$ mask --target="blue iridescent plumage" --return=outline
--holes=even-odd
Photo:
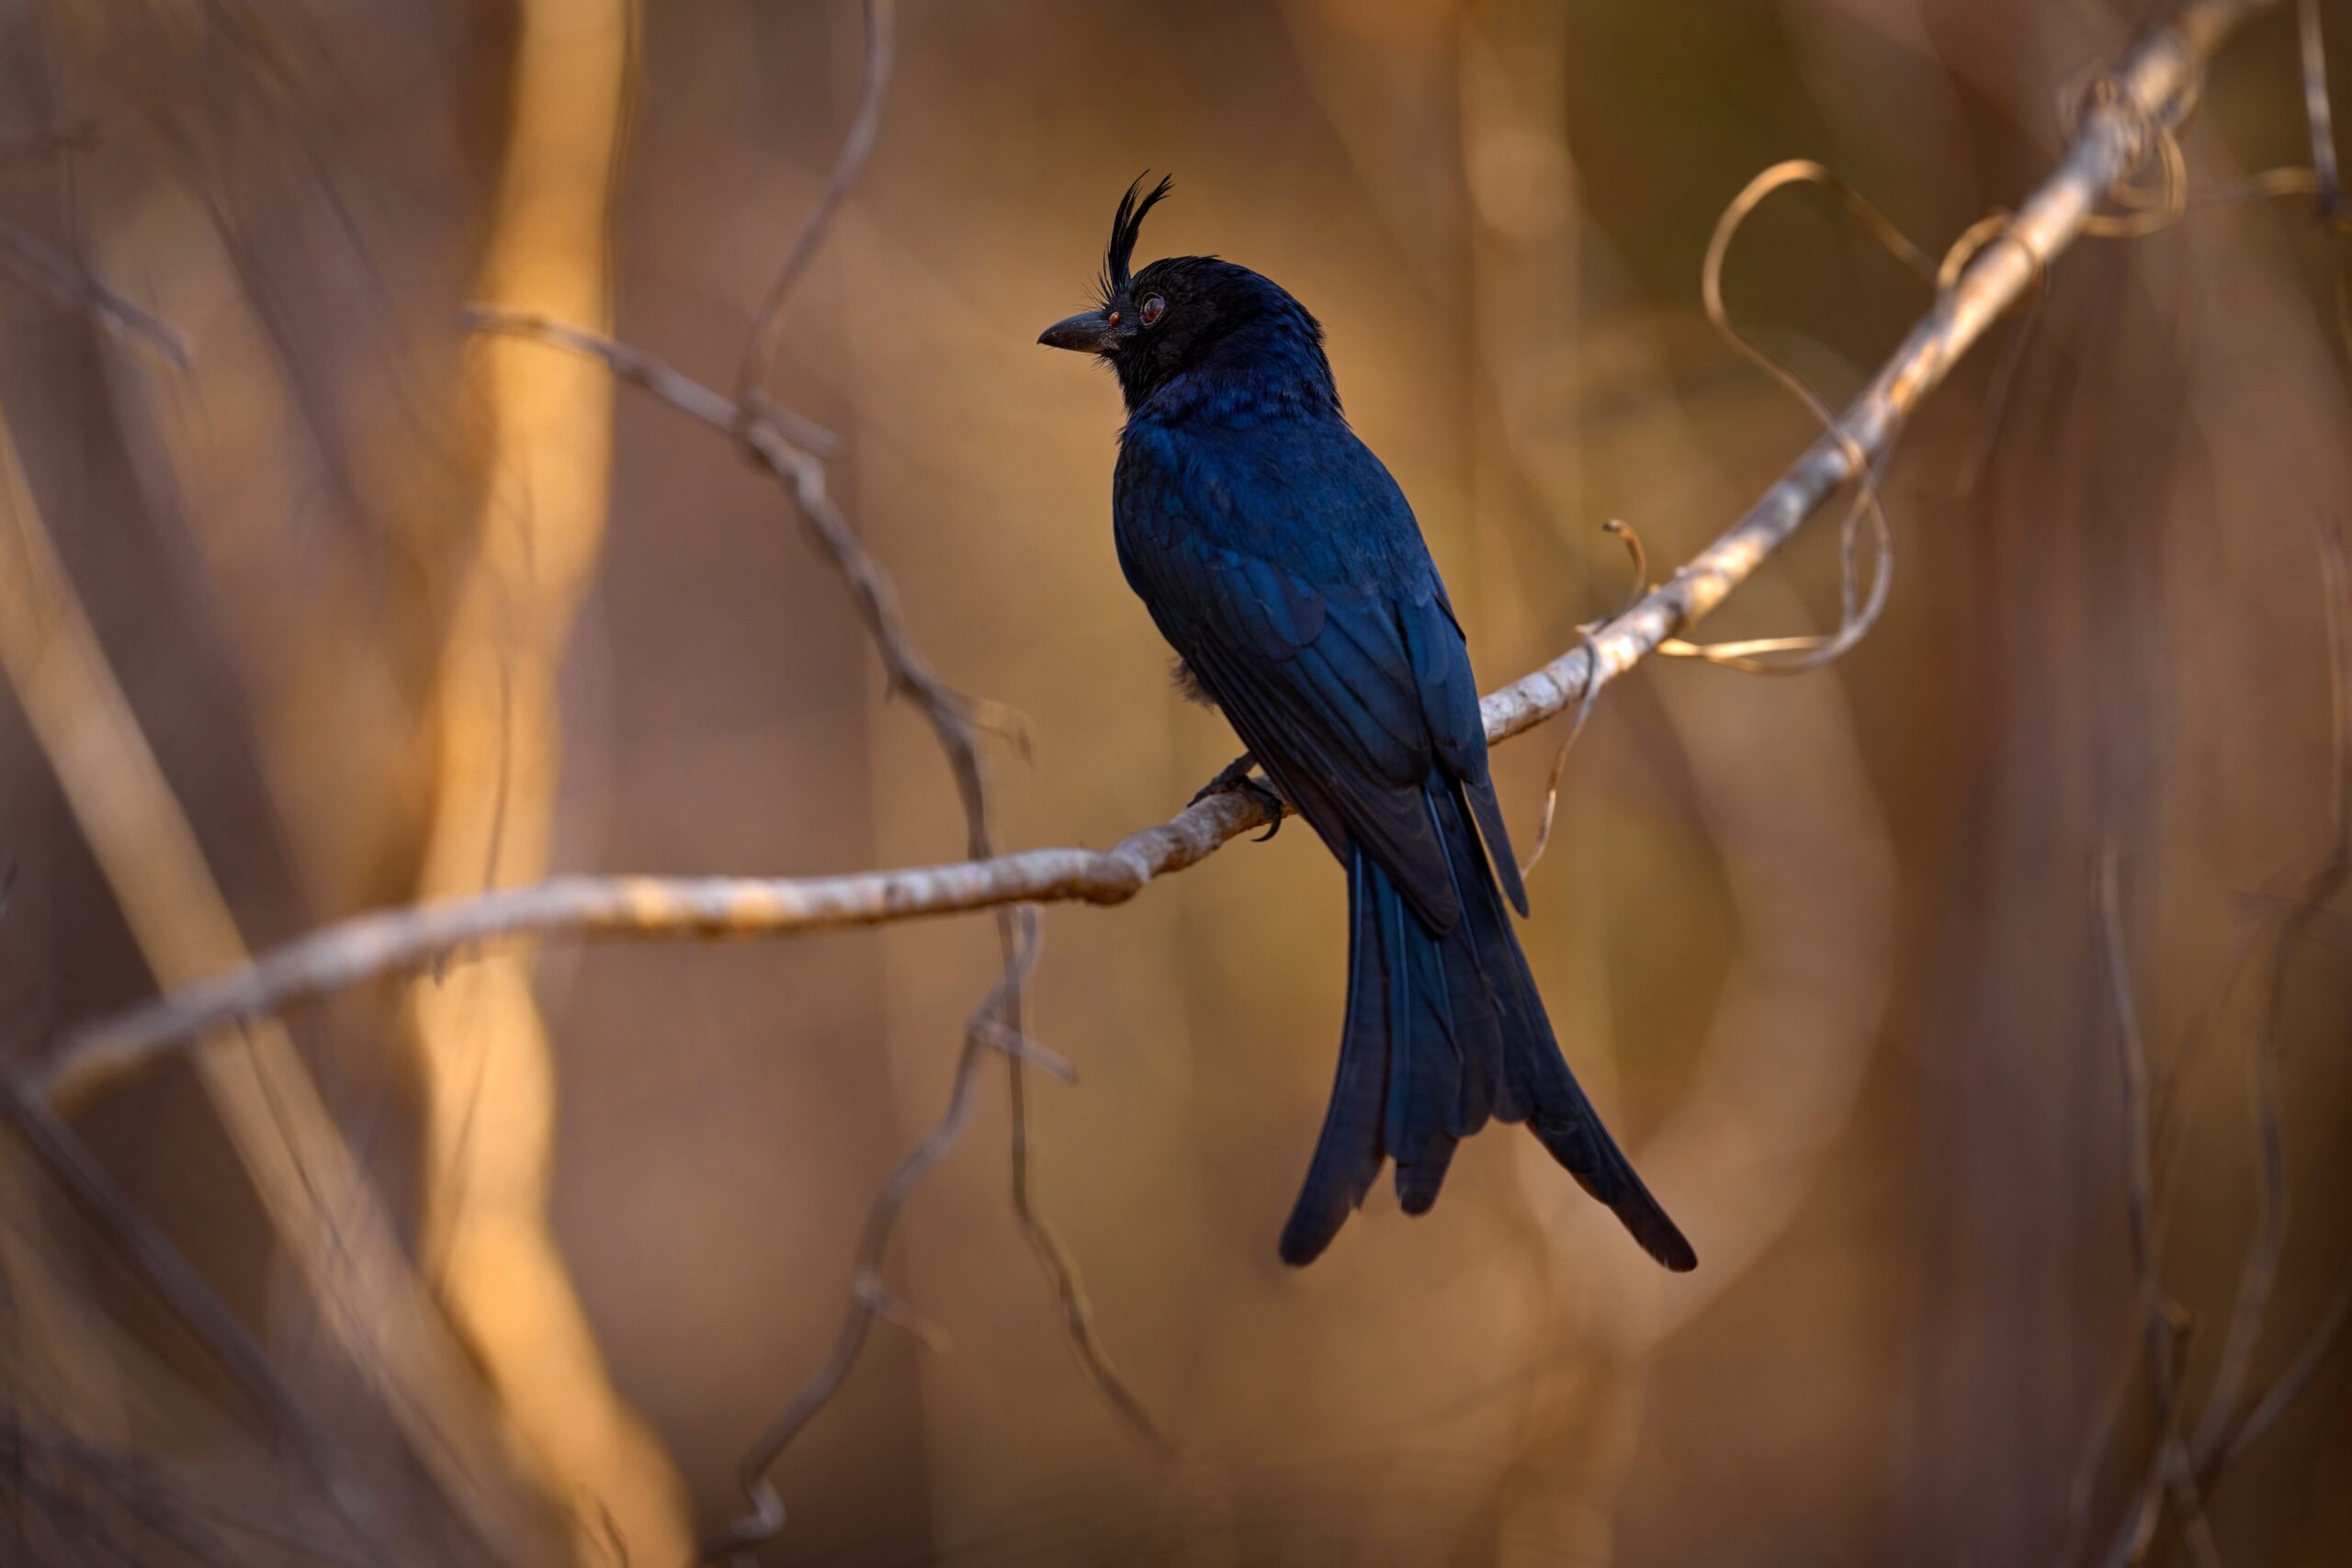
[[[1041,342],[1102,355],[1118,376],[1127,410],[1114,486],[1114,536],[1122,570],[1193,681],[1225,713],[1261,767],[1346,869],[1351,908],[1348,997],[1335,1091],[1306,1182],[1280,1243],[1284,1260],[1303,1265],[1322,1252],[1391,1158],[1402,1207],[1416,1213],[1433,1204],[1456,1145],[1491,1119],[1526,1122],[1549,1151],[1668,1269],[1693,1267],[1693,1252],[1613,1143],[1562,1058],[1504,906],[1528,907],[1489,775],[1476,687],[1463,633],[1405,497],[1345,421],[1317,321],[1291,295],[1258,273],[1213,257],[1178,257],[1129,270],[1140,219],[1167,191],[1165,180],[1139,201],[1131,188],[1115,217],[1098,308],[1049,328]]]

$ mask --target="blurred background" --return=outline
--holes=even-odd
[[[1024,1022],[1081,1076],[1030,1088],[1033,1191],[1084,1271],[1098,1332],[1175,1452],[1141,1441],[1080,1373],[1011,1206],[1003,1075],[907,1209],[884,1272],[942,1348],[888,1325],[775,1472],[789,1520],[760,1560],[779,1562],[2075,1563],[2128,1561],[2158,1423],[2134,1298],[2121,1033],[2095,874],[2111,845],[2122,966],[2154,1088],[2156,1233],[2189,1435],[2218,1377],[2249,1404],[2339,1331],[2352,1240],[2352,908],[2342,898],[2327,542],[2352,525],[2352,419],[2335,298],[2345,253],[2296,200],[2214,204],[2145,239],[2085,241],[1907,432],[1886,483],[1898,562],[1884,622],[1837,666],[1786,681],[1657,660],[1605,694],[1571,757],[1524,940],[1572,1061],[1701,1253],[1697,1274],[1658,1274],[1527,1138],[1498,1129],[1465,1145],[1437,1211],[1408,1222],[1385,1186],[1311,1270],[1273,1255],[1328,1094],[1343,981],[1342,881],[1310,833],[1235,847],[1122,908],[1050,907]],[[16,869],[0,947],[16,1067],[38,1067],[61,1032],[345,915],[564,872],[806,874],[958,858],[966,829],[949,773],[783,494],[722,437],[575,355],[460,328],[484,300],[605,331],[722,389],[855,109],[866,34],[852,0],[274,0],[0,3],[0,235],[32,243],[177,330],[185,369],[75,299],[2,274],[0,848]],[[1634,584],[1607,518],[1634,525],[1660,577],[1724,528],[1815,434],[1808,415],[1708,327],[1697,280],[1716,214],[1758,169],[1800,155],[1832,165],[1932,253],[2041,181],[2061,145],[2060,89],[2129,39],[2138,0],[902,0],[879,140],[785,312],[773,395],[842,435],[830,482],[944,676],[1026,715],[1031,751],[990,750],[1005,845],[1103,845],[1176,809],[1237,748],[1216,715],[1184,705],[1109,544],[1115,386],[1035,335],[1087,298],[1116,196],[1146,166],[1176,175],[1137,256],[1212,251],[1269,273],[1320,315],[1351,416],[1413,501],[1491,689],[1556,655]],[[969,918],[746,944],[553,945],[351,990],[69,1109],[101,1167],[259,1342],[312,1426],[273,1420],[23,1151],[0,1148],[0,1559],[29,1562],[675,1562],[742,1506],[736,1461],[831,1348],[875,1190],[944,1109],[965,1020],[997,973],[992,925]],[[1931,298],[1819,192],[1779,196],[1741,233],[1725,273],[1731,311],[1835,401],[1856,390]],[[2145,1559],[2322,1565],[2352,1559],[2352,1357],[2332,1355],[2207,1491],[2209,1540],[2157,1529]],[[2226,45],[2182,146],[2197,189],[2311,160],[2290,6]],[[1707,623],[1711,637],[1818,631],[1837,621],[1838,552],[1825,518]],[[1496,753],[1513,832],[1532,842],[1556,727]],[[2222,1365],[2268,1195],[2282,1226],[2248,1364]],[[2276,1074],[2280,1179],[2266,1186],[2257,1132],[2263,1065]]]

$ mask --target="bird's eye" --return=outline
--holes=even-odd
[[[1165,313],[1166,302],[1162,297],[1155,294],[1147,297],[1139,306],[1137,318],[1141,325],[1148,327],[1154,325]]]

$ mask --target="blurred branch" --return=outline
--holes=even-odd
[[[698,421],[743,442],[752,460],[786,487],[812,540],[849,582],[885,671],[889,691],[916,700],[950,757],[967,816],[986,795],[976,746],[968,751],[959,743],[967,727],[996,730],[1023,739],[1021,721],[1010,709],[967,695],[940,678],[915,644],[899,604],[894,584],[859,543],[854,527],[831,496],[827,472],[818,450],[801,442],[796,433],[817,432],[832,440],[823,428],[763,399],[739,404],[645,353],[528,312],[471,307],[461,319],[475,332],[535,339],[598,359],[624,378]]]
[[[782,308],[872,151],[896,45],[892,0],[867,0],[865,56],[859,106],[826,186],[800,229],[754,320],[734,399],[702,386],[644,353],[538,315],[476,307],[463,318],[473,330],[552,344],[601,360],[612,372],[732,438],[786,490],[810,538],[847,583],[885,672],[888,694],[907,696],[921,708],[949,766],[965,818],[970,863],[986,864],[996,853],[990,797],[981,754],[984,730],[1024,740],[1017,715],[962,693],[939,676],[913,639],[889,575],[874,560],[833,498],[822,456],[836,445],[830,433],[769,400],[763,387],[780,343]],[[749,1561],[752,1550],[785,1528],[784,1502],[766,1474],[792,1440],[845,1384],[877,1318],[910,1322],[908,1309],[882,1287],[878,1271],[898,1216],[914,1187],[958,1140],[988,1049],[1001,1050],[1009,1071],[1011,1199],[1024,1238],[1054,1287],[1065,1337],[1086,1379],[1132,1427],[1158,1445],[1166,1441],[1119,1376],[1093,1329],[1091,1307],[1073,1258],[1035,1204],[1029,1183],[1025,1063],[1046,1056],[1022,1029],[1023,990],[1041,938],[1035,911],[1000,898],[997,923],[1002,966],[1000,981],[967,1024],[945,1114],[929,1136],[902,1160],[870,1206],[854,1268],[849,1304],[831,1354],[742,1459],[738,1474],[750,1510],[704,1545],[704,1554]]]
[[[263,1206],[352,1364],[376,1391],[413,1453],[482,1539],[512,1559],[531,1556],[537,1528],[505,1485],[511,1474],[470,1368],[411,1270],[397,1239],[281,1024],[257,1019],[240,1049],[197,1051],[196,1069]],[[135,717],[42,522],[6,422],[0,422],[0,662],[142,955],[164,985],[244,964],[248,957],[230,908]]]
[[[2328,853],[2288,908],[2273,946],[2253,1052],[2260,1182],[2256,1232],[2243,1269],[2222,1357],[2192,1443],[2199,1471],[2221,1466],[2253,1415],[2239,1408],[2261,1336],[2284,1245],[2287,1216],[2286,1163],[2278,1076],[2279,1040],[2292,965],[2306,931],[2352,878],[2352,578],[2340,533],[2322,531],[2319,543],[2330,658],[2333,758],[2329,807],[2332,843]]]
[[[2347,208],[2338,172],[2319,0],[2298,0],[2299,40],[2305,91],[2306,118],[2312,146],[2312,167],[2318,212],[2324,221],[2340,224],[2352,218],[2352,209]]]
[[[2318,917],[2321,903],[2342,889],[2352,855],[2352,573],[2340,529],[2323,535],[2321,556],[2332,652],[2331,670],[2335,766],[2329,807],[2336,842],[2330,860],[2315,874],[2304,898],[2293,905],[2280,936],[2280,953],[2302,938]],[[2209,1487],[2262,1438],[2309,1387],[2352,1326],[2352,1271],[2347,1271],[2306,1343],[2267,1392],[2240,1416],[2213,1433],[2195,1456],[2202,1483]],[[2272,1036],[2283,1000],[2283,958],[2270,993],[2264,1038]]]
[[[2109,845],[2099,872],[2098,902],[2123,1055],[2131,1228],[2138,1308],[2157,1425],[2157,1457],[2102,1558],[2108,1568],[2124,1568],[2148,1555],[2169,1499],[2183,1539],[2200,1565],[2219,1560],[2203,1515],[2204,1503],[2227,1472],[2310,1387],[2352,1323],[2352,1273],[2346,1273],[2303,1347],[2264,1393],[2247,1401],[2245,1388],[2264,1331],[2284,1246],[2288,1193],[2278,1061],[2289,974],[2307,931],[2352,878],[2352,573],[2340,531],[2322,527],[2317,539],[2330,678],[2329,851],[2270,933],[2267,986],[2252,1047],[2259,1189],[2255,1235],[2246,1250],[2223,1351],[2193,1434],[2185,1443],[2179,1428],[2180,1370],[2176,1351],[2186,1340],[2186,1313],[2165,1293],[2157,1270],[2145,1057],[2123,953],[2113,846]],[[2122,1386],[2114,1390],[2073,1488],[2068,1540],[2079,1540],[2096,1462],[2120,1407]]]
[[[116,336],[142,343],[181,371],[188,368],[188,348],[180,330],[111,291],[70,259],[9,224],[0,223],[0,267],[66,309],[86,314]]]
[[[2212,1456],[2210,1473],[2200,1478],[2209,1488],[2222,1472],[2241,1460],[2310,1388],[2329,1359],[2346,1339],[2347,1327],[2352,1327],[2352,1272],[2347,1272],[2336,1288],[2311,1337],[2268,1390],[2254,1404],[2229,1436],[2225,1445]]]
[[[204,1030],[377,977],[413,969],[491,940],[531,935],[653,939],[754,937],[959,913],[1024,901],[1120,902],[1275,818],[1251,795],[1218,793],[1106,850],[1044,849],[933,866],[807,878],[567,877],[439,904],[379,911],[322,929],[247,966],[175,991],[148,1005],[79,1026],[60,1041],[41,1081],[51,1097],[71,1103],[181,1048]],[[2185,113],[2211,51],[2269,0],[2194,0],[2113,63],[2112,88],[2087,105],[2055,171],[1964,266],[1862,393],[1728,531],[1674,574],[1556,660],[1487,696],[1482,710],[1489,740],[1504,741],[1569,710],[1713,611],[1837,491],[1892,445],[1909,415],[2075,238],[2098,208]],[[532,335],[594,356],[700,422],[739,434],[756,459],[817,505],[811,520],[828,545],[855,542],[824,495],[821,464],[763,409],[749,410],[640,352],[526,313],[475,310],[469,320],[481,330]],[[896,624],[888,584],[854,577],[864,609],[903,680],[883,628]]]
[[[94,1438],[67,1425],[11,1411],[0,1416],[0,1473],[10,1484],[0,1497],[0,1525],[18,1554],[10,1561],[28,1564],[111,1562],[254,1568],[281,1563],[307,1568],[338,1568],[345,1564],[387,1564],[390,1559],[344,1542],[303,1510],[290,1513],[283,1495],[228,1497],[211,1478],[150,1453]],[[52,1539],[47,1551],[34,1544],[36,1530]]]
[[[289,1440],[366,1562],[390,1565],[388,1517],[335,1443],[274,1368],[261,1347],[178,1250],[154,1229],[58,1116],[13,1073],[0,1068],[0,1111],[37,1161],[100,1235],[132,1269],[226,1374]]]
[[[422,1080],[419,1256],[498,1398],[509,1437],[566,1513],[574,1557],[674,1564],[692,1551],[686,1485],[662,1445],[615,1387],[594,1329],[549,1227],[557,1099],[556,1052],[523,954],[508,953],[406,994],[407,1032]],[[547,874],[562,753],[559,682],[580,603],[594,580],[609,507],[615,382],[600,370],[507,340],[475,344],[469,389],[488,424],[487,477],[439,661],[426,730],[434,783],[418,892],[433,898],[532,882]],[[637,0],[526,0],[511,51],[512,97],[478,291],[599,322],[610,313],[607,231],[632,85]]]
[[[2116,846],[2110,840],[2102,853],[2097,889],[2101,934],[2116,1019],[2124,1110],[2129,1229],[2135,1283],[2134,1292],[2154,1410],[2157,1456],[2135,1508],[2133,1525],[2120,1537],[2109,1568],[2140,1560],[2161,1516],[2157,1491],[2169,1498],[2198,1568],[2217,1568],[2220,1562],[2178,1419],[2180,1354],[2188,1337],[2188,1314],[2164,1289],[2157,1260],[2147,1060],[2123,938]]]
[[[67,127],[45,127],[18,131],[0,132],[0,169],[16,163],[63,153],[88,151],[97,146],[98,139],[95,126],[85,124]]]
[[[736,402],[749,408],[761,400],[782,341],[781,315],[790,291],[815,254],[838,208],[860,177],[874,148],[895,60],[896,0],[864,0],[865,40],[860,95],[852,122],[817,202],[809,210],[762,301],[737,378]]]
[[[861,1233],[853,1272],[852,1303],[830,1355],[778,1417],[759,1436],[738,1465],[738,1482],[752,1510],[731,1523],[703,1546],[706,1558],[743,1553],[780,1533],[787,1517],[783,1498],[766,1474],[795,1438],[844,1387],[876,1321],[888,1319],[934,1345],[937,1339],[884,1284],[879,1271],[898,1215],[923,1177],[952,1150],[968,1119],[978,1084],[978,1067],[994,1043],[990,1032],[1023,986],[1037,956],[1038,919],[1033,906],[1015,910],[1020,940],[1012,965],[968,1021],[945,1111],[925,1138],[897,1165],[881,1187]]]

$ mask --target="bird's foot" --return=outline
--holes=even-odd
[[[1188,805],[1196,805],[1213,795],[1236,791],[1246,782],[1255,766],[1254,757],[1246,751],[1227,764],[1193,796]]]
[[[1270,820],[1266,830],[1253,841],[1263,842],[1271,840],[1278,833],[1284,820],[1287,804],[1280,793],[1270,784],[1253,777],[1245,777],[1236,787],[1239,792],[1251,799],[1268,813]]]
[[[1271,840],[1280,829],[1287,807],[1281,795],[1268,784],[1251,775],[1255,763],[1251,754],[1245,753],[1237,758],[1198,791],[1188,804],[1194,805],[1216,795],[1236,793],[1245,795],[1270,815],[1271,824],[1256,841]]]

